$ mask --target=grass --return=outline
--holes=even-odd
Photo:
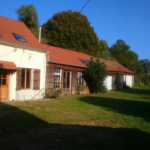
[[[3,150],[20,149],[27,150],[34,149],[38,150],[49,149],[57,149],[66,150],[75,149],[80,150],[88,149],[92,150],[97,149],[113,149],[118,150],[135,149],[150,150],[150,87],[134,88],[115,91],[109,91],[103,94],[77,95],[66,95],[56,99],[45,100],[41,101],[10,102],[0,102],[0,149]]]

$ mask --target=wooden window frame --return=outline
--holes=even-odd
[[[31,89],[32,77],[32,69],[26,68],[22,68],[20,69],[25,69],[25,77],[24,82],[24,86],[23,88],[21,84],[21,90],[27,89]],[[28,88],[26,88],[26,85],[27,81],[26,83],[27,79],[27,70],[30,70],[30,87]],[[21,73],[21,78],[22,78],[22,74]],[[22,83],[22,79],[21,80]]]
[[[55,68],[54,73],[54,79],[57,74],[59,77],[60,75],[60,87],[59,88],[55,87],[55,85],[56,81],[54,80],[54,88],[58,89],[61,88],[61,83],[62,73],[62,69],[58,68]]]

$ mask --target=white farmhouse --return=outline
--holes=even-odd
[[[43,45],[39,43],[39,42],[25,25],[24,23],[4,17],[0,16],[0,100],[21,100],[38,99],[43,97],[43,90],[45,87],[46,63],[46,52],[41,46]]]

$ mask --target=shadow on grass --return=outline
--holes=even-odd
[[[122,89],[118,90],[118,92],[122,92],[122,93],[129,93],[129,94],[138,94],[138,95],[142,95],[150,98],[150,87],[143,87],[143,88],[137,87],[137,88],[134,88],[134,87],[133,88]],[[116,90],[117,91],[117,90]]]
[[[132,100],[118,99],[102,97],[88,96],[79,97],[78,100],[83,102],[98,106],[104,107],[106,110],[115,112],[127,115],[131,115],[132,116],[141,118],[147,122],[150,122],[150,104],[149,102],[141,101]]]
[[[76,149],[87,150],[87,149],[91,150],[98,149],[113,149],[117,150],[126,149],[142,149],[142,150],[146,149],[150,149],[149,140],[150,142],[150,134],[141,131],[137,129],[123,128],[113,128],[103,127],[75,125],[55,124],[51,124],[44,121],[44,116],[36,117],[33,115],[19,109],[13,106],[7,105],[3,103],[0,103],[0,150],[15,150],[19,149],[24,150],[34,150],[32,149],[41,150],[45,149],[52,150],[50,149],[61,150],[71,150]]]

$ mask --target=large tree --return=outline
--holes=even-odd
[[[138,62],[138,55],[134,52],[130,50],[130,46],[125,43],[124,41],[119,39],[120,40],[116,40],[118,41],[114,44],[112,46],[110,49],[110,50],[112,57],[113,57],[120,63],[126,67],[130,69],[132,66],[133,62]]]
[[[135,73],[135,77],[138,81],[139,85],[141,84],[141,79],[145,77],[144,69],[142,65],[138,60],[138,55],[134,52],[130,50],[130,46],[126,44],[123,40],[117,40],[117,42],[113,45],[112,46],[110,49],[111,55],[121,64],[129,69]]]
[[[101,40],[99,41],[100,47],[100,58],[108,60],[113,60],[111,61],[115,60],[111,55],[108,44],[107,43],[105,40]]]
[[[18,15],[18,20],[24,22],[28,28],[33,28],[38,26],[38,14],[34,6],[32,4],[30,5],[21,5],[21,7],[17,9],[16,8],[16,12]]]
[[[99,41],[97,36],[95,32],[94,31],[93,27],[90,26],[90,22],[88,21],[87,17],[83,15],[78,12],[73,12],[70,10],[68,11],[64,11],[60,13],[55,14],[52,18],[47,21],[47,23],[43,24],[42,29],[42,37],[46,38],[48,42],[47,44],[72,50],[86,53],[87,54],[94,56],[98,56],[99,52]]]
[[[148,59],[141,59],[140,62],[142,65],[144,69],[145,73],[146,73],[150,72],[150,60]]]

